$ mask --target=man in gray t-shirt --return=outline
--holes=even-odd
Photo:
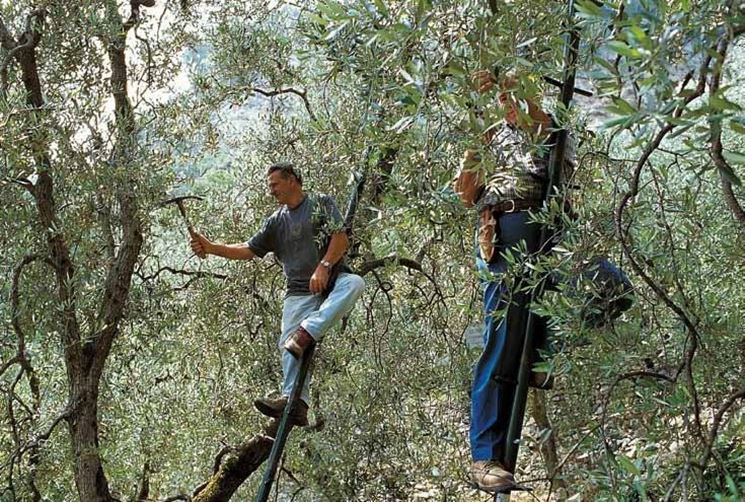
[[[344,232],[342,217],[332,198],[326,195],[307,194],[300,204],[293,208],[283,205],[265,220],[263,227],[247,242],[247,246],[259,257],[264,257],[266,253],[273,252],[282,265],[287,281],[287,296],[311,294],[309,282],[327,250],[330,238],[336,233]],[[348,271],[343,256],[333,270]]]
[[[193,233],[191,243],[192,250],[202,259],[211,254],[231,259],[251,259],[273,252],[282,265],[287,282],[287,289],[283,307],[282,330],[279,342],[284,378],[281,398],[258,398],[254,404],[264,415],[279,418],[285,407],[299,369],[301,357],[307,349],[321,339],[329,328],[351,310],[364,289],[364,282],[362,278],[349,272],[343,257],[348,247],[348,240],[342,217],[332,198],[326,195],[306,194],[302,188],[302,178],[292,164],[282,163],[270,166],[267,175],[269,191],[281,206],[264,223],[260,231],[244,243],[222,244],[212,242],[202,234]],[[307,425],[310,377],[309,373],[298,404],[291,412],[292,424],[302,426]]]

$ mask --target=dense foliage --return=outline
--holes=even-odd
[[[186,203],[193,225],[223,243],[245,241],[274,208],[264,189],[268,163],[289,159],[303,169],[306,189],[333,194],[344,207],[357,172],[368,176],[355,222],[350,261],[368,285],[354,312],[318,351],[310,428],[292,433],[278,487],[294,500],[485,500],[466,481],[469,372],[479,350],[471,342],[480,322],[480,295],[472,258],[474,217],[448,187],[462,154],[501,113],[492,96],[474,93],[469,75],[482,67],[519,70],[521,90],[542,89],[546,107],[579,137],[579,162],[571,197],[577,219],[564,218],[564,239],[552,254],[529,266],[570,276],[594,256],[608,255],[628,273],[635,286],[635,307],[605,327],[593,329],[581,321],[584,297],[571,282],[547,294],[538,308],[553,318],[555,390],[533,394],[517,473],[539,499],[636,500],[738,500],[745,495],[745,330],[745,287],[740,280],[745,260],[745,197],[740,180],[745,159],[742,71],[745,18],[741,3],[706,0],[577,2],[576,23],[581,35],[577,85],[595,92],[565,111],[542,76],[562,78],[567,5],[533,0],[247,2],[235,0],[42,2],[0,2],[0,132],[2,277],[0,356],[0,474],[0,500],[160,500],[178,495],[187,500],[212,475],[214,463],[240,462],[235,445],[262,431],[263,418],[252,408],[253,398],[278,389],[280,373],[277,343],[284,286],[280,267],[272,258],[246,263],[210,258],[202,262],[189,252],[187,230],[175,207],[159,205],[168,195],[194,193],[205,199]],[[258,475],[245,481],[236,497],[253,497]],[[548,222],[561,217],[555,204],[536,218]]]

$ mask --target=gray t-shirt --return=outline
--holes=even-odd
[[[327,249],[331,234],[345,230],[343,219],[331,196],[320,194],[307,194],[302,203],[294,209],[289,209],[285,204],[265,220],[263,226],[246,244],[258,257],[263,257],[269,252],[273,252],[282,265],[287,282],[287,296],[311,294],[308,282]],[[343,259],[336,267],[347,270]]]

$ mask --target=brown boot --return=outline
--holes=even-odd
[[[258,411],[269,417],[276,418],[281,418],[288,401],[288,396],[284,396],[277,398],[264,397],[255,400],[254,404]],[[293,425],[304,427],[308,425],[307,412],[308,414],[308,405],[301,399],[299,399],[290,413],[289,422]]]
[[[504,490],[515,485],[514,476],[504,468],[502,464],[495,460],[489,460],[487,461],[474,461],[471,467],[471,480],[480,490],[491,492],[496,492]]]
[[[291,354],[297,359],[300,359],[307,349],[315,344],[315,340],[313,338],[303,327],[299,327],[294,333],[288,337],[283,346]]]

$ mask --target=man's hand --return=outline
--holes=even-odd
[[[204,259],[207,255],[211,246],[212,246],[212,242],[203,235],[197,232],[191,234],[192,238],[190,242],[191,248],[192,250],[199,258]]]
[[[319,264],[316,268],[310,280],[309,287],[311,293],[316,294],[322,293],[326,288],[328,284],[330,272],[325,266]]]

